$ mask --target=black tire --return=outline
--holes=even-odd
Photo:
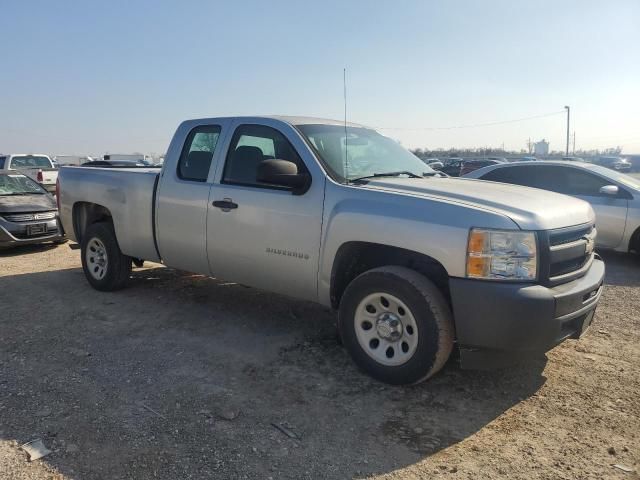
[[[53,241],[54,244],[57,245],[62,245],[68,242],[68,239],[65,238],[63,239]]]
[[[430,378],[444,366],[452,351],[454,340],[454,325],[451,311],[442,293],[431,281],[417,272],[407,268],[398,266],[387,266],[370,270],[355,278],[347,287],[341,299],[339,311],[339,327],[342,340],[355,362],[364,372],[381,381],[392,384],[415,384]],[[384,365],[368,354],[358,340],[356,329],[356,311],[361,302],[371,294],[383,292],[400,300],[409,308],[418,331],[418,339],[413,354],[405,363],[395,366]]]
[[[129,279],[132,268],[132,261],[131,257],[124,255],[120,250],[112,224],[105,222],[90,224],[82,238],[81,245],[81,256],[83,269],[86,277],[91,286],[96,289],[102,291],[113,291],[121,289],[125,287]],[[107,261],[104,267],[104,273],[101,278],[97,278],[89,269],[95,269],[95,265],[90,265],[87,256],[87,251],[91,243],[92,239],[97,239],[104,247],[106,254]]]

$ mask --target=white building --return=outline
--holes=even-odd
[[[541,140],[541,141],[534,143],[534,152],[533,152],[535,156],[544,156],[548,155],[549,151],[549,142],[548,142],[544,139]]]

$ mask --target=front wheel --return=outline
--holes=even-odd
[[[86,277],[93,288],[103,291],[113,291],[123,288],[129,280],[132,267],[132,259],[121,252],[117,241],[113,227],[110,223],[100,222],[89,226],[82,238],[81,249],[82,266]]]
[[[424,276],[408,268],[397,266],[387,266],[365,272],[352,281],[345,291],[340,304],[339,325],[342,339],[355,362],[361,369],[376,379],[393,384],[413,384],[428,379],[442,368],[449,357],[453,347],[454,333],[452,314],[444,297],[438,288]]]

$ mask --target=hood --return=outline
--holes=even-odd
[[[397,193],[467,205],[471,207],[492,211],[509,217],[523,230],[545,230],[595,222],[595,215],[591,207],[587,202],[568,196],[534,188],[469,179],[453,178],[380,178],[368,182],[363,188]]]
[[[45,194],[37,194],[35,195],[0,195],[0,214],[5,213],[19,213],[49,211],[58,209],[55,201],[51,195]]]

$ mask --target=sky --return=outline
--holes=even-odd
[[[0,0],[2,36],[0,43],[0,153],[33,152],[56,154],[164,153],[177,125],[184,119],[216,116],[278,114],[343,118],[343,68],[347,69],[347,119],[375,127],[410,148],[499,147],[519,151],[530,140],[548,139],[552,150],[564,150],[566,134],[565,104],[571,107],[571,132],[575,131],[577,150],[623,146],[623,153],[640,153],[640,0],[536,0],[433,1],[423,0],[227,1],[60,1]],[[473,125],[539,117],[523,121],[479,126]]]

